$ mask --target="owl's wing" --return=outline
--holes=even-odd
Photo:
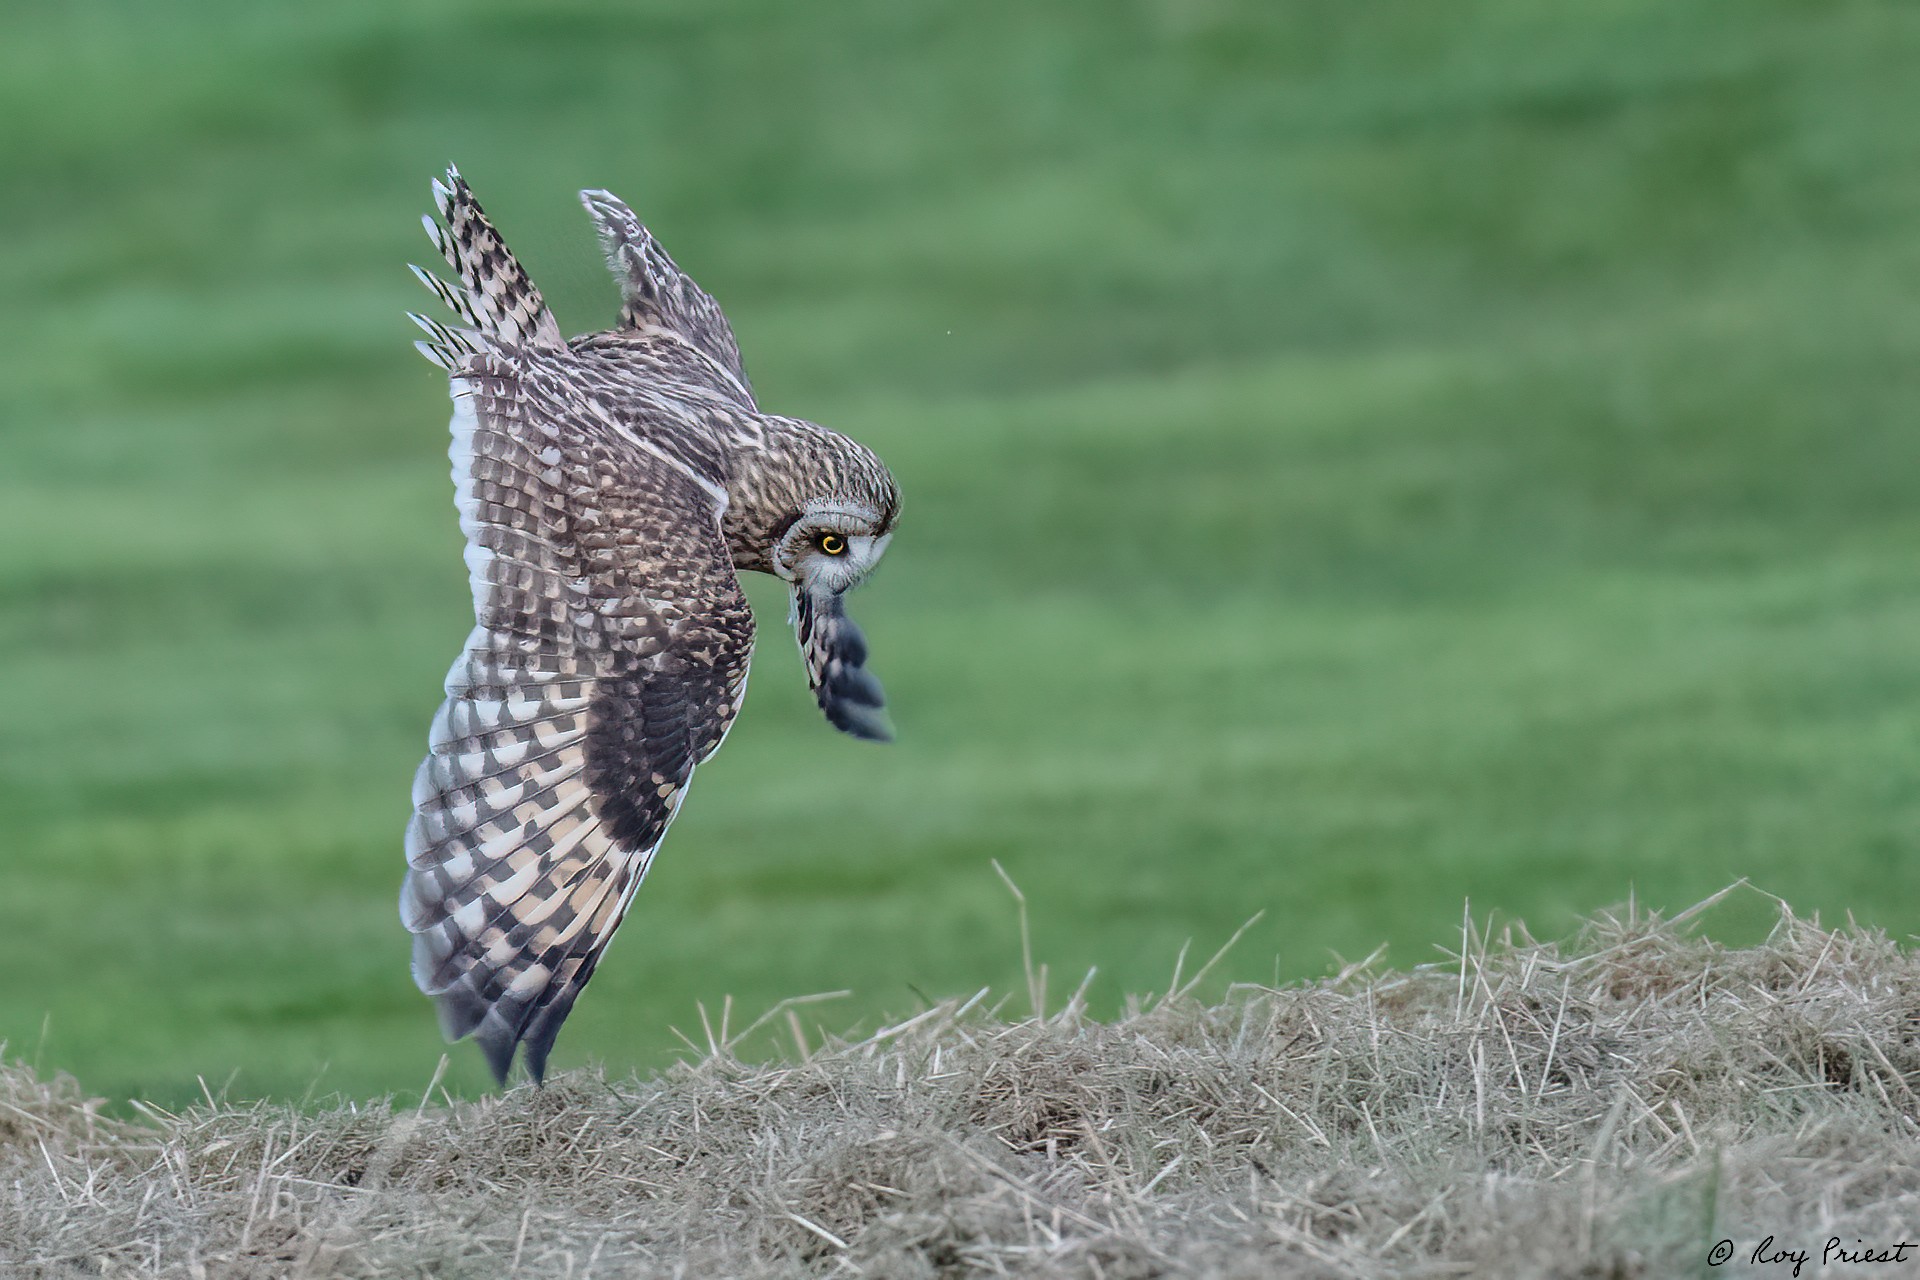
[[[718,526],[724,490],[614,419],[570,377],[564,352],[444,351],[454,375],[453,470],[477,624],[451,670],[414,787],[400,915],[414,937],[413,972],[420,989],[436,997],[448,1039],[474,1035],[503,1083],[519,1045],[532,1078],[541,1080],[554,1038],[632,899],[699,763],[718,749],[745,692],[753,625]]]
[[[880,681],[864,666],[869,652],[862,631],[845,612],[840,593],[815,594],[796,584],[792,590],[792,620],[810,684],[818,704],[832,726],[859,739],[882,742],[892,741],[893,733],[884,709],[885,699]]]
[[[662,331],[687,344],[703,357],[715,375],[752,405],[752,393],[733,332],[717,303],[685,274],[622,200],[603,190],[586,190],[579,195],[595,225],[610,266],[620,286],[623,300],[622,325],[641,332]]]
[[[559,351],[566,347],[560,331],[541,294],[501,238],[456,167],[448,167],[445,183],[435,180],[431,188],[444,228],[430,214],[422,217],[428,236],[461,282],[457,288],[414,265],[415,276],[465,323],[466,329],[448,331],[418,316],[413,317],[435,340],[417,344],[430,361],[450,368],[442,342],[450,338],[458,351],[505,346]]]

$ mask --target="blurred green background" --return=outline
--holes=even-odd
[[[1020,988],[1017,918],[991,858],[1023,886],[1057,993],[1098,964],[1097,1007],[1164,985],[1184,939],[1204,953],[1262,908],[1227,976],[1292,981],[1388,942],[1394,963],[1434,960],[1470,901],[1551,933],[1625,896],[1677,909],[1744,875],[1810,911],[1920,927],[1920,499],[1920,6],[1870,0],[1168,0],[648,4],[29,0],[8,6],[0,80],[0,1039],[104,1094],[176,1101],[228,1081],[239,1096],[421,1089],[442,1051],[394,910],[410,778],[470,609],[445,464],[445,382],[410,350],[428,178],[456,159],[572,333],[608,323],[615,299],[573,190],[602,184],[624,195],[731,314],[764,405],[843,428],[891,461],[907,502],[885,569],[857,602],[901,732],[891,749],[845,740],[819,722],[769,583],[753,695],[557,1049],[556,1066],[659,1067],[707,1006],[851,988],[808,1021],[846,1029],[984,985]],[[478,1053],[460,1048],[451,1086],[484,1087]]]

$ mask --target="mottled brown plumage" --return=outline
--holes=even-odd
[[[418,347],[449,374],[455,408],[451,457],[476,623],[450,673],[415,785],[400,913],[414,940],[415,982],[437,999],[448,1038],[474,1035],[503,1082],[520,1046],[530,1075],[540,1080],[555,1036],[625,913],[698,765],[719,747],[744,696],[754,625],[736,571],[773,572],[791,584],[797,633],[817,699],[833,725],[861,737],[888,737],[879,684],[864,668],[865,643],[841,607],[841,594],[868,574],[889,541],[899,506],[890,473],[869,450],[821,426],[759,412],[726,318],[615,197],[582,192],[624,296],[619,325],[570,342],[456,171],[434,187],[442,223],[426,221],[459,284],[414,270],[461,322],[456,327],[413,316],[430,337]]]

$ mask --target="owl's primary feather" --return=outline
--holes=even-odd
[[[461,323],[414,318],[429,335],[421,351],[451,375],[453,474],[476,623],[450,673],[414,787],[400,915],[414,937],[414,980],[438,1002],[448,1038],[473,1035],[503,1082],[518,1048],[533,1078],[541,1079],[555,1036],[628,908],[699,764],[721,745],[744,696],[754,625],[736,570],[772,571],[791,583],[810,679],[831,723],[861,737],[885,736],[879,685],[864,669],[865,648],[839,597],[870,570],[890,537],[899,506],[890,475],[871,452],[824,427],[759,413],[725,317],[616,198],[599,191],[582,193],[624,293],[617,327],[565,343],[543,299],[454,170],[434,189],[443,223],[427,222],[459,284],[414,269]]]

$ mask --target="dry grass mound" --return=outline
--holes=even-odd
[[[1469,938],[1456,965],[1395,974],[1363,967],[1301,988],[1238,987],[1210,1008],[1177,991],[1107,1024],[1089,1020],[1077,998],[1052,1014],[1009,1020],[973,1001],[942,1004],[901,1025],[763,1065],[739,1060],[723,1032],[704,1056],[651,1079],[614,1081],[584,1072],[482,1101],[406,1107],[383,1102],[312,1112],[279,1105],[211,1105],[137,1124],[107,1120],[71,1079],[39,1080],[18,1066],[0,1072],[0,1275],[465,1276],[1356,1276],[1701,1274],[1713,1243],[1730,1238],[1738,1273],[1765,1236],[1817,1258],[1827,1238],[1891,1245],[1920,1218],[1920,962],[1880,934],[1798,920],[1786,909],[1765,945],[1732,950],[1690,935],[1689,917],[1603,916],[1567,944]]]

